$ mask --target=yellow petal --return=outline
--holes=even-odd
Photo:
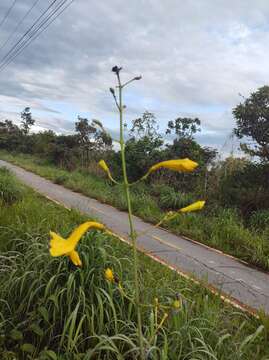
[[[71,243],[73,247],[74,248],[75,248],[78,242],[85,233],[91,228],[102,230],[104,229],[104,225],[101,224],[96,222],[88,221],[78,226],[71,234],[68,238],[67,241]]]
[[[109,268],[108,267],[105,271],[105,276],[106,280],[108,280],[110,282],[114,282],[114,276],[113,271]]]
[[[75,251],[71,251],[68,255],[70,259],[73,263],[74,265],[78,266],[82,266],[82,262],[81,261],[78,253],[76,252],[78,251],[73,250]]]
[[[64,239],[60,236],[54,232],[51,231],[50,233],[51,237],[50,244],[50,252],[51,256],[55,257],[63,255],[65,255],[71,252],[74,248],[71,243]]]
[[[98,164],[104,171],[108,173],[109,171],[109,169],[105,161],[104,160],[100,160],[98,163]]]
[[[158,163],[154,165],[150,168],[149,173],[155,171],[160,168],[165,168],[176,171],[189,172],[193,171],[198,165],[199,164],[187,158],[184,159],[170,160],[169,160]]]
[[[178,300],[174,300],[173,304],[172,305],[174,309],[179,309],[181,306],[181,302]]]
[[[182,213],[189,212],[200,210],[204,207],[205,203],[205,201],[198,201],[186,207],[180,209],[179,212],[184,212]]]

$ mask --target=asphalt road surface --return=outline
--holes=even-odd
[[[148,231],[148,233],[140,236],[138,239],[138,247],[151,256],[171,266],[175,269],[197,279],[204,281],[214,288],[231,297],[241,304],[256,310],[262,309],[269,314],[269,274],[258,270],[243,263],[231,257],[198,243],[170,233],[162,229],[157,229],[137,217],[133,217],[137,233]],[[0,166],[4,166],[13,171],[20,180],[40,193],[52,199],[69,208],[73,208],[96,218],[107,226],[112,231],[124,239],[128,239],[128,231],[129,231],[127,214],[112,207],[72,191],[14,165],[4,161],[0,160]]]

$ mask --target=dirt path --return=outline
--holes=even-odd
[[[164,230],[155,228],[151,225],[134,216],[135,225],[137,233],[144,232],[146,229],[149,233],[138,238],[138,246],[151,256],[163,262],[177,270],[197,279],[205,281],[211,286],[230,296],[237,301],[254,309],[263,309],[269,314],[269,274],[247,266],[233,258],[200,244],[172,234]],[[4,166],[12,170],[20,180],[40,193],[52,199],[69,208],[74,208],[83,213],[96,217],[115,233],[126,240],[128,236],[128,221],[127,214],[107,205],[67,189],[10,163],[0,160],[0,166]]]

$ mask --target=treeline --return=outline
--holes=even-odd
[[[10,119],[0,123],[0,149],[36,155],[41,159],[45,160],[52,164],[71,170],[79,168],[94,169],[93,165],[103,158],[109,163],[117,177],[121,178],[121,159],[117,144],[117,139],[113,140],[104,128],[102,123],[97,120],[90,121],[85,118],[78,117],[75,123],[74,134],[70,135],[58,135],[51,130],[42,131],[37,133],[30,132],[30,128],[35,124],[29,106],[21,114],[21,125],[17,126]],[[146,169],[156,162],[169,158],[188,157],[200,163],[199,170],[190,180],[187,175],[182,176],[178,174],[159,174],[165,177],[164,181],[179,188],[183,183],[190,189],[199,177],[204,176],[208,166],[212,165],[217,153],[214,149],[200,146],[194,139],[194,134],[200,130],[200,119],[180,118],[168,122],[166,133],[174,136],[173,143],[166,143],[159,131],[155,115],[146,111],[141,118],[133,120],[130,129],[125,128],[128,139],[126,143],[126,158],[128,166],[128,173],[130,180],[134,181],[144,175]]]
[[[201,121],[197,118],[178,118],[167,122],[166,134],[174,140],[168,143],[160,133],[154,113],[145,112],[140,118],[133,120],[130,127],[126,127],[126,158],[128,166],[128,173],[130,180],[134,181],[144,175],[145,172],[153,163],[168,159],[189,157],[199,163],[199,170],[192,174],[181,174],[161,171],[149,180],[149,187],[153,182],[167,186],[168,197],[172,192],[187,193],[194,193],[207,198],[210,206],[222,206],[235,207],[243,214],[246,219],[255,212],[260,211],[265,219],[269,217],[269,154],[269,87],[264,86],[252,94],[232,110],[236,121],[235,135],[242,140],[241,148],[246,154],[251,155],[252,159],[230,157],[223,161],[217,161],[217,151],[209,147],[200,146],[195,139],[195,134],[201,130]],[[96,164],[102,157],[106,160],[113,172],[115,177],[121,178],[120,154],[117,148],[117,139],[113,139],[105,130],[100,121],[78,117],[75,123],[74,135],[58,135],[50,130],[34,133],[29,131],[35,123],[29,108],[25,108],[21,115],[21,123],[19,127],[9,120],[0,122],[0,148],[9,151],[35,155],[43,161],[72,171],[79,168],[102,175],[97,170]]]

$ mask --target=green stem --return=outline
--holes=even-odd
[[[142,329],[142,324],[140,304],[139,280],[138,277],[138,267],[137,244],[137,238],[134,227],[132,217],[132,209],[130,195],[129,185],[126,168],[125,147],[123,132],[123,117],[122,94],[122,87],[119,74],[117,74],[119,86],[119,102],[120,124],[120,139],[121,155],[123,175],[124,185],[126,197],[128,211],[128,215],[130,230],[130,237],[132,241],[133,252],[134,268],[135,297],[135,301],[137,309],[138,333],[139,340],[140,356],[141,360],[145,359],[144,354],[143,338]]]

